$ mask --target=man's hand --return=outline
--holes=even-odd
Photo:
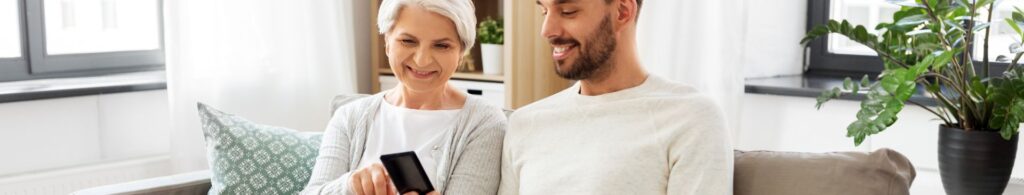
[[[378,162],[379,163],[374,163],[369,166],[361,168],[352,173],[350,183],[355,194],[364,195],[392,195],[397,194],[396,189],[385,169],[382,164]]]

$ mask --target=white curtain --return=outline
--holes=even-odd
[[[215,107],[250,119],[259,123],[286,127],[306,131],[321,131],[329,119],[329,102],[335,94],[356,93],[356,70],[353,40],[352,1],[278,0],[171,0],[165,1],[165,19],[168,83],[173,125],[171,134],[172,162],[176,172],[199,170],[207,168],[204,141],[196,110],[196,101],[207,103]]]
[[[645,67],[650,73],[694,86],[711,97],[722,107],[734,136],[738,125],[740,102],[744,87],[742,70],[746,19],[746,0],[649,0],[643,2],[637,28],[638,52]]]

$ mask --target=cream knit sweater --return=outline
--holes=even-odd
[[[510,118],[510,126],[506,134],[502,166],[501,194],[662,194],[685,195],[719,195],[732,194],[733,170],[733,153],[721,111],[711,100],[689,87],[652,75],[640,86],[598,96],[585,96],[578,94],[579,84],[557,94],[517,110]]]

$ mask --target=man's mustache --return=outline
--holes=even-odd
[[[568,44],[579,45],[579,43],[577,40],[570,38],[560,37],[556,37],[554,38],[549,38],[549,43],[553,45],[566,45]]]

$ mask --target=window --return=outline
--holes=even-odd
[[[47,54],[53,55],[148,50],[154,50],[159,49],[159,40],[158,15],[154,11],[158,8],[156,0],[46,0],[44,6],[45,14],[46,44]]]
[[[0,44],[0,74],[0,81],[6,81],[87,76],[162,69],[164,61],[163,54],[161,11],[161,0],[0,0]]]
[[[877,34],[878,31],[871,28],[880,23],[892,23],[891,15],[900,9],[899,6],[890,4],[883,0],[834,0],[834,6],[829,7],[830,11],[829,18],[836,19],[844,19],[849,21],[850,23],[863,25]],[[843,36],[833,34],[828,36],[828,41],[835,44],[829,44],[828,50],[830,53],[860,55],[875,55],[874,51],[865,46],[850,40]]]
[[[19,10],[17,1],[11,0],[2,0],[0,3],[0,30],[0,55],[0,59],[7,58],[16,58],[21,57],[21,46],[19,18]]]
[[[882,62],[873,51],[840,35],[831,34],[827,38],[814,40],[809,44],[807,73],[814,74],[857,76],[865,74],[878,75],[883,69]],[[892,15],[901,8],[887,0],[810,0],[808,4],[808,30],[816,26],[825,24],[829,20],[847,20],[852,24],[865,26],[871,32],[878,23],[892,23]],[[1014,6],[1024,7],[1024,3],[1004,1],[997,7],[996,15],[993,15],[993,25],[991,31],[989,55],[990,62],[994,62],[989,74],[1000,75],[1007,67],[1007,62],[996,62],[996,58],[1000,55],[1009,55],[1008,46],[1012,43],[1018,42],[1018,37],[1013,36],[1013,31],[1001,20],[1010,13]],[[976,62],[980,62],[983,58],[982,45],[978,45],[973,48],[975,53],[974,57]],[[976,43],[981,43],[985,33],[978,33]],[[980,18],[988,17],[983,14]],[[975,63],[978,67],[982,63]]]
[[[990,62],[994,62],[1000,55],[1012,58],[1013,56],[1009,51],[1009,47],[1011,44],[1020,42],[1020,38],[1011,27],[1002,20],[1009,17],[1016,6],[1024,9],[1024,2],[1018,1],[1001,1],[994,11],[995,15],[992,15],[992,24],[990,33],[989,58]],[[977,62],[983,59],[983,45],[979,45],[974,48],[977,55],[973,56]],[[985,35],[981,34],[975,37],[980,44]],[[981,17],[984,18],[988,17],[987,13],[982,13]]]

